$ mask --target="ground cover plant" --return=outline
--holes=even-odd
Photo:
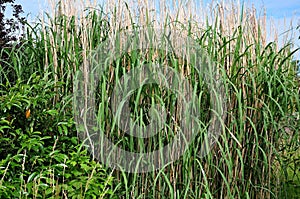
[[[299,109],[299,79],[295,76],[297,67],[293,59],[292,43],[287,42],[281,49],[277,41],[267,43],[266,16],[258,17],[256,10],[236,1],[218,2],[207,8],[194,1],[137,1],[112,1],[101,6],[89,1],[75,1],[71,4],[67,0],[56,1],[49,1],[51,10],[36,22],[26,25],[25,37],[11,48],[3,48],[0,53],[8,58],[0,62],[0,102],[0,140],[1,144],[0,179],[0,196],[6,198],[215,198],[296,198],[299,194],[299,166],[300,162],[299,151],[300,138]],[[150,62],[167,63],[175,70],[187,77],[193,87],[193,97],[197,97],[202,111],[202,130],[179,159],[157,170],[146,173],[130,173],[114,168],[110,168],[93,158],[78,135],[73,105],[74,83],[78,70],[87,78],[90,68],[89,57],[98,46],[109,40],[117,40],[117,33],[146,29],[152,30],[174,30],[183,37],[190,37],[208,54],[215,66],[214,70],[224,84],[223,92],[226,97],[225,117],[218,117],[221,122],[221,133],[210,151],[204,158],[199,154],[209,120],[210,108],[207,104],[210,98],[206,83],[196,71],[192,69],[192,64],[174,55],[176,51],[149,50],[145,52],[127,52],[108,65],[108,70],[100,79],[96,92],[97,118],[101,129],[112,141],[128,151],[145,150],[151,151],[169,142],[174,136],[181,117],[171,115],[181,108],[171,92],[159,88],[155,85],[143,87],[131,96],[130,107],[132,117],[143,125],[147,123],[149,103],[161,103],[168,111],[166,126],[157,136],[144,140],[136,139],[113,126],[110,102],[114,86],[120,83],[118,78],[139,66],[141,61]]]

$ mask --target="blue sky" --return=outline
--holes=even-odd
[[[274,17],[280,18],[295,15],[300,16],[300,5],[299,0],[255,0],[253,1],[247,1],[249,2],[253,2],[256,7],[261,7],[261,5],[264,5],[267,9],[268,14],[272,15]]]
[[[247,4],[252,5],[252,4],[257,8],[258,12],[261,11],[264,6],[267,10],[267,14],[269,17],[273,17],[275,19],[283,20],[283,18],[290,19],[292,19],[292,17],[300,19],[300,4],[299,0],[244,0]],[[31,17],[34,18],[41,10],[46,8],[47,3],[47,0],[16,0],[16,3],[18,3],[22,5],[25,12],[26,13],[31,13]],[[211,0],[204,0],[204,4],[206,2],[211,2]],[[293,20],[296,21],[298,20]]]
[[[267,8],[267,12],[269,16],[276,18],[290,17],[294,15],[300,17],[300,4],[299,0],[244,0],[248,5],[254,4],[258,11],[262,8],[265,7]],[[16,0],[16,3],[18,3],[22,5],[25,12],[27,13],[31,13],[35,16],[42,9],[46,7],[46,4],[47,0]],[[204,0],[204,2],[210,2],[210,0]]]
[[[298,38],[300,34],[300,30],[295,30],[297,25],[300,20],[300,4],[299,0],[243,0],[249,5],[254,5],[259,13],[263,14],[263,8],[267,8],[267,12],[268,22],[272,21],[273,25],[278,28],[278,32],[280,36],[279,40],[283,38],[285,34],[282,34],[290,27],[284,25],[286,21],[288,25],[290,21],[292,21],[295,35],[292,39],[296,42],[296,47],[300,47],[300,42]],[[28,18],[31,20],[35,19],[39,12],[46,8],[47,0],[17,0],[14,2],[21,4],[26,14],[31,13]],[[204,4],[212,0],[203,0]],[[300,51],[297,56],[300,58]],[[272,40],[271,36],[269,39]],[[105,2],[105,0],[100,1]]]

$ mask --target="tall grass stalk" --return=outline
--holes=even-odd
[[[67,75],[67,81],[77,69],[82,70],[87,85],[89,81],[89,73],[88,57],[90,52],[105,39],[109,38],[113,41],[119,31],[132,31],[138,28],[150,26],[156,29],[167,31],[171,29],[178,31],[184,37],[189,36],[197,40],[200,46],[207,51],[224,75],[228,102],[227,118],[223,122],[223,130],[213,151],[206,157],[201,160],[198,154],[201,136],[191,145],[189,149],[181,159],[155,172],[143,174],[130,174],[119,171],[114,172],[120,184],[120,197],[129,198],[147,197],[162,198],[200,198],[204,197],[217,198],[271,198],[277,194],[271,185],[274,171],[273,165],[275,160],[274,151],[280,150],[277,144],[281,132],[279,124],[285,116],[293,113],[296,109],[294,100],[298,97],[292,93],[295,88],[288,75],[292,69],[289,63],[290,48],[286,46],[278,52],[276,43],[267,43],[266,14],[261,18],[257,18],[256,8],[249,8],[242,3],[226,2],[212,3],[210,8],[199,8],[205,12],[198,14],[199,3],[192,1],[156,2],[142,1],[116,2],[112,1],[99,10],[91,8],[87,13],[83,8],[94,5],[90,2],[79,2],[78,6],[70,7],[66,2],[60,1],[58,12],[50,19],[52,34],[48,35],[51,48],[54,78],[57,82]],[[117,71],[125,72],[135,66],[123,57],[115,68],[111,68],[100,90],[103,107],[99,117],[103,123],[101,125],[113,139],[125,148],[131,151],[136,147],[143,149],[145,143],[125,136],[113,126],[109,126],[108,99],[107,93],[117,81],[115,76]],[[179,117],[171,121],[169,128],[162,132],[159,140],[150,140],[147,144],[149,151],[171,139],[175,126],[179,123]],[[149,95],[147,89],[136,95],[135,102],[141,102],[141,98]],[[143,118],[144,113],[134,106],[136,118]],[[176,66],[181,70],[182,74],[193,75],[180,66]],[[136,57],[131,56],[130,60],[144,59],[139,53]],[[70,62],[75,66],[70,69]],[[178,105],[174,109],[181,109]],[[54,8],[55,2],[51,2]]]
[[[259,19],[256,9],[240,2],[232,1],[213,2],[207,7],[197,1],[149,1],[145,0],[133,1],[109,1],[102,7],[97,7],[96,1],[84,0],[68,1],[64,0],[58,1],[48,0],[52,11],[42,17],[40,22],[35,27],[28,27],[27,41],[24,45],[24,51],[13,53],[10,57],[11,61],[8,67],[13,68],[18,77],[33,69],[64,86],[56,89],[57,95],[53,101],[54,104],[65,95],[72,94],[76,70],[82,71],[85,84],[85,96],[88,96],[88,85],[91,80],[89,74],[90,70],[89,57],[95,48],[108,39],[115,41],[119,32],[132,31],[149,27],[153,30],[160,30],[166,33],[170,30],[176,31],[184,38],[191,37],[208,53],[216,66],[215,72],[222,77],[227,102],[226,117],[219,117],[222,131],[211,152],[202,159],[199,154],[207,128],[205,113],[210,109],[204,106],[207,102],[207,92],[205,84],[189,64],[178,58],[169,49],[158,51],[148,49],[147,53],[130,52],[110,65],[106,74],[102,77],[99,85],[98,112],[99,128],[120,146],[129,151],[151,151],[171,141],[180,122],[180,118],[175,115],[167,120],[165,128],[159,132],[158,137],[145,141],[125,135],[114,123],[111,113],[110,100],[113,87],[119,84],[118,78],[137,66],[140,60],[151,62],[158,60],[162,63],[167,63],[166,56],[170,56],[169,64],[183,75],[188,76],[193,86],[193,97],[197,96],[203,110],[202,130],[180,159],[155,171],[147,173],[130,173],[120,170],[111,170],[115,179],[114,188],[118,198],[267,198],[275,198],[281,194],[281,183],[275,180],[286,166],[281,155],[285,149],[283,143],[295,146],[299,119],[294,116],[300,109],[297,82],[294,75],[295,67],[292,62],[293,51],[288,43],[278,50],[278,41],[267,43],[267,30],[266,13]],[[171,115],[183,107],[172,98],[172,92],[149,86],[141,89],[133,95],[131,107],[136,121],[144,125],[147,108],[141,109],[141,105],[158,103],[165,106]],[[295,126],[287,131],[284,127],[294,122]],[[175,51],[181,43],[174,41]],[[87,108],[90,100],[86,97],[85,102]],[[28,70],[19,66],[28,66]],[[4,70],[0,68],[0,74]]]

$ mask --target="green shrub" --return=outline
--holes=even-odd
[[[100,164],[92,160],[86,149],[80,144],[78,140],[74,123],[72,111],[70,108],[70,97],[65,97],[58,103],[53,104],[53,100],[56,94],[54,90],[55,85],[52,81],[33,74],[27,82],[18,81],[14,86],[1,85],[0,124],[0,198],[58,198],[63,196],[70,198],[97,198],[106,197],[113,194],[110,189],[112,178]]]

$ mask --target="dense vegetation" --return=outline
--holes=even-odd
[[[0,83],[0,198],[294,198],[300,194],[300,148],[300,122],[299,79],[295,76],[297,68],[293,58],[292,44],[288,43],[279,50],[277,42],[266,43],[266,24],[264,18],[258,19],[256,11],[233,3],[227,5],[220,3],[210,9],[207,15],[199,14],[198,6],[194,4],[184,4],[180,1],[164,9],[157,9],[158,4],[145,1],[117,4],[111,3],[100,8],[89,1],[75,1],[73,5],[66,1],[49,1],[54,10],[34,24],[26,23],[26,30],[22,39],[18,40],[9,47],[1,48]],[[218,117],[222,122],[220,135],[209,154],[203,157],[199,154],[208,122],[204,111],[201,131],[184,154],[177,160],[157,170],[146,173],[130,173],[114,168],[110,168],[93,158],[78,136],[74,117],[73,96],[75,91],[73,87],[76,71],[89,71],[88,57],[97,47],[109,39],[115,39],[116,32],[140,30],[146,27],[163,30],[177,30],[183,37],[189,36],[207,53],[216,66],[215,70],[224,84],[224,94],[226,98],[226,117]],[[131,52],[117,58],[101,78],[97,92],[97,118],[100,122],[99,126],[112,141],[128,151],[143,150],[151,151],[172,140],[181,118],[177,116],[171,117],[165,121],[167,128],[159,132],[158,136],[144,141],[130,137],[114,127],[109,101],[113,87],[119,83],[118,77],[139,66],[139,60],[157,62],[161,64],[167,61],[171,67],[188,77],[193,87],[193,96],[199,96],[198,100],[202,110],[209,111],[209,107],[204,106],[210,97],[205,82],[193,67],[170,52],[155,51]],[[141,89],[139,93],[133,95],[132,100],[141,104],[131,103],[132,114],[137,121],[146,124],[145,115],[150,108],[144,104],[153,101],[162,103],[170,113],[181,108],[171,94],[153,86]]]

